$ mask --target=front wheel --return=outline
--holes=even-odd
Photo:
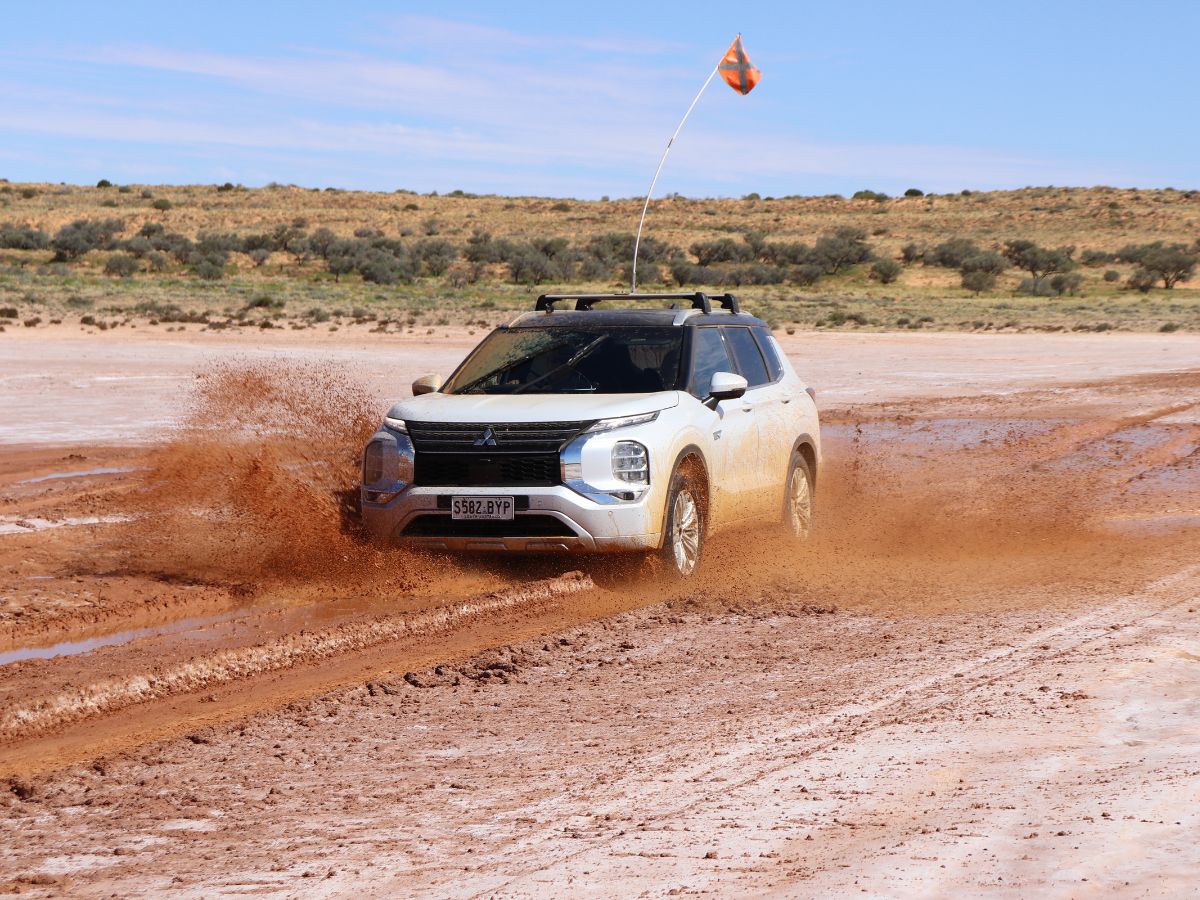
[[[694,574],[701,560],[704,541],[704,509],[701,494],[691,478],[679,470],[673,477],[668,497],[663,546],[660,553],[671,575],[678,578],[689,578]]]
[[[808,540],[812,530],[814,509],[814,489],[813,476],[808,461],[798,452],[793,454],[786,485],[783,515],[783,524],[788,533],[798,541]]]

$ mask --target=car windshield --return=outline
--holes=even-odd
[[[673,327],[649,328],[568,329],[556,327],[505,329],[494,331],[475,350],[442,390],[450,394],[546,394],[579,393],[613,394],[642,393],[676,389],[679,378],[682,329]]]

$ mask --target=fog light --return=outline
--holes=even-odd
[[[621,481],[638,485],[645,485],[649,483],[648,452],[645,446],[635,441],[620,441],[615,444],[612,451],[612,470],[614,477]]]

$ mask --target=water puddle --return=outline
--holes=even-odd
[[[129,522],[134,517],[127,515],[117,514],[113,515],[76,517],[69,517],[57,520],[52,520],[36,517],[7,517],[0,520],[0,535],[27,534],[59,528],[92,525],[117,524]]]
[[[225,624],[244,611],[237,610],[216,615],[190,618],[164,625],[143,627],[91,638],[62,642],[49,646],[20,648],[0,653],[0,666],[35,659],[50,659],[58,657],[85,654],[101,648],[128,643],[141,638],[174,635],[185,637],[200,636],[185,634],[189,632],[199,632],[208,626]],[[212,636],[213,631],[206,631],[203,636]]]
[[[140,470],[135,467],[98,467],[93,469],[64,472],[57,472],[16,482],[16,484],[34,484],[56,480],[115,474],[123,474]]]

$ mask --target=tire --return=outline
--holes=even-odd
[[[694,480],[681,469],[673,475],[668,496],[664,526],[663,544],[659,554],[664,567],[669,576],[674,579],[686,579],[694,576],[699,567],[703,552],[706,526],[703,497]]]
[[[794,451],[785,486],[782,521],[784,531],[794,539],[802,542],[808,540],[812,532],[815,503],[815,488],[813,475],[809,463],[801,453]]]

